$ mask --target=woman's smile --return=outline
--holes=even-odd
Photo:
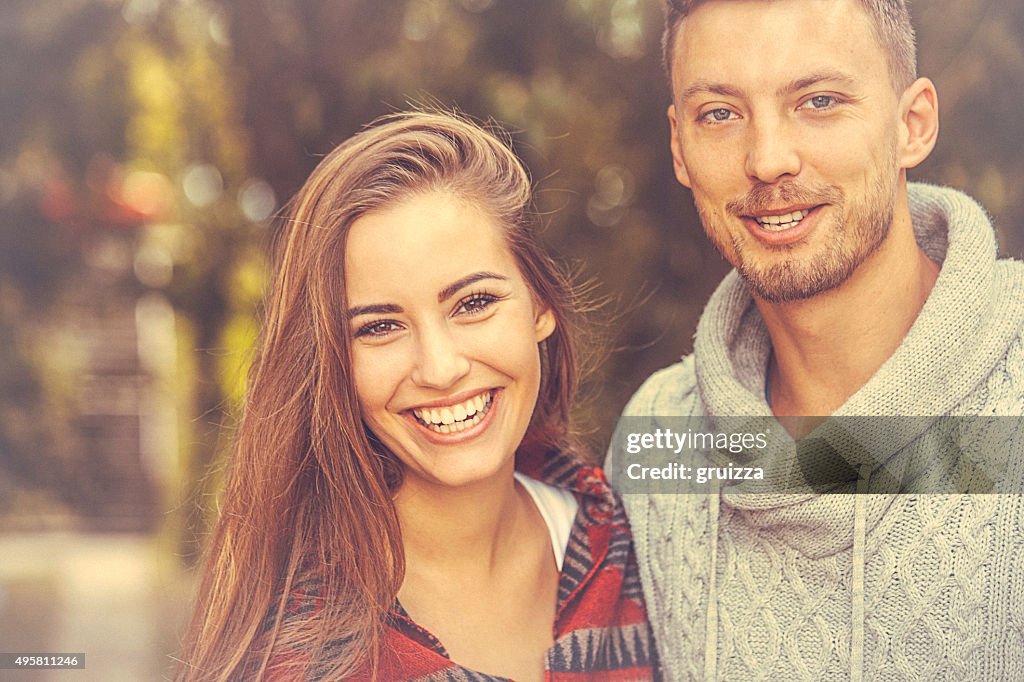
[[[498,389],[493,389],[476,393],[468,399],[441,403],[439,405],[414,408],[408,411],[418,425],[436,435],[456,435],[465,432],[482,423],[491,410]],[[482,431],[484,427],[472,432],[473,437]]]

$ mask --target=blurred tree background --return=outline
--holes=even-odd
[[[649,373],[691,350],[696,318],[726,268],[702,234],[688,193],[674,182],[668,153],[667,96],[659,61],[660,3],[652,0],[73,0],[58,3],[6,0],[0,10],[0,528],[62,528],[157,531],[190,562],[217,481],[216,464],[230,442],[266,274],[264,255],[278,211],[325,152],[381,114],[428,102],[501,123],[512,131],[517,149],[533,171],[547,246],[626,310],[615,322],[609,358],[591,384],[594,397],[582,411],[598,450],[627,397]],[[937,150],[911,177],[957,186],[978,197],[996,219],[1004,254],[1024,257],[1024,101],[1024,5],[1016,0],[918,0],[913,7],[919,37],[921,70],[938,84],[943,128]]]

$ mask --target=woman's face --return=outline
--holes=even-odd
[[[538,308],[506,243],[501,225],[477,206],[444,191],[416,195],[359,218],[350,227],[345,250],[346,289],[356,388],[366,422],[374,433],[406,466],[405,484],[460,486],[511,474],[514,454],[526,431],[537,399],[541,374],[538,344],[556,328],[552,312]]]

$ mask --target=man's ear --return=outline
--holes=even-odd
[[[905,169],[915,167],[927,158],[935,146],[939,128],[937,94],[934,84],[928,78],[919,78],[905,90],[900,99],[900,167]]]
[[[536,342],[539,343],[548,338],[554,331],[557,325],[555,317],[550,308],[545,308],[535,317],[535,334]]]
[[[683,157],[681,144],[679,134],[676,111],[674,104],[668,107],[667,113],[670,124],[670,147],[673,159],[673,165],[676,178],[685,187],[690,188],[691,184],[688,172]]]

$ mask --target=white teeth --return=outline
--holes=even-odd
[[[810,210],[800,210],[781,215],[764,216],[756,219],[760,226],[767,231],[780,231],[792,228],[805,218],[809,214]]]
[[[438,408],[416,408],[411,411],[419,421],[432,430],[444,434],[460,432],[479,423],[490,407],[492,400],[492,394],[488,392],[474,397],[457,405]]]

